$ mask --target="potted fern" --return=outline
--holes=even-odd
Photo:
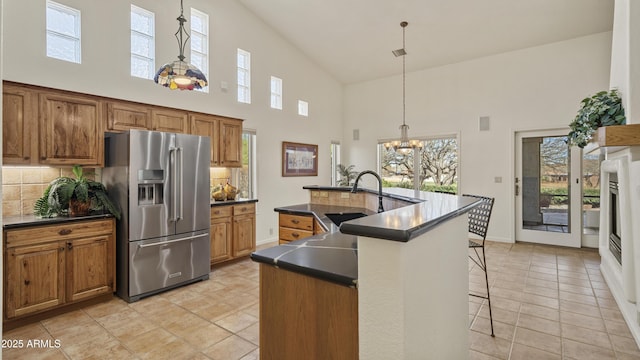
[[[613,89],[609,91],[601,91],[590,97],[586,98],[581,101],[581,106],[575,118],[569,125],[571,130],[568,135],[567,142],[571,145],[576,145],[581,148],[585,147],[599,127],[605,126],[625,124],[626,120],[624,109],[622,106],[622,102],[617,89]]]
[[[75,165],[72,170],[75,178],[67,177],[60,177],[52,181],[45,190],[42,197],[37,200],[34,205],[34,215],[42,217],[51,217],[57,215],[82,216],[87,215],[92,210],[106,210],[117,218],[120,219],[120,211],[116,205],[108,198],[106,189],[103,184],[89,179],[84,175],[82,167]]]

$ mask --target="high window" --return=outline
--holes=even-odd
[[[209,60],[209,48],[208,44],[209,28],[209,15],[191,7],[191,40],[190,38],[191,48],[190,63],[200,69],[208,80],[209,78],[208,66]],[[204,87],[199,91],[208,92],[209,87]]]
[[[80,11],[76,9],[51,1],[47,0],[46,5],[46,53],[48,57],[76,63],[81,63],[81,20]]]
[[[271,75],[271,108],[278,109],[282,110],[282,79]]]
[[[247,51],[241,49],[237,49],[237,82],[238,94],[237,96],[238,102],[250,104],[251,102],[251,71],[250,67],[251,63],[251,54]]]
[[[384,148],[383,142],[378,143],[379,172],[383,180],[383,187],[393,187],[410,188],[425,191],[434,191],[452,193],[458,193],[458,141],[456,136],[445,136],[447,137],[427,138],[421,139],[422,147],[414,149],[407,154]]]
[[[308,102],[301,100],[299,100],[298,103],[298,114],[302,116],[308,116]]]
[[[131,76],[148,79],[152,79],[155,74],[155,48],[154,13],[131,4]]]

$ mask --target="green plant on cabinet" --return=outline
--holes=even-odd
[[[568,135],[567,141],[569,145],[575,145],[581,148],[585,147],[599,127],[625,124],[626,120],[624,109],[617,89],[613,89],[609,91],[601,91],[590,97],[586,98],[581,101],[581,106],[575,118],[569,125],[571,130]]]
[[[120,219],[120,210],[109,198],[106,189],[102,183],[88,179],[84,174],[81,166],[75,165],[72,170],[75,178],[67,177],[61,177],[57,178],[50,183],[45,190],[42,197],[37,200],[34,205],[34,215],[42,217],[50,217],[60,215],[69,215],[74,216],[81,215],[85,215],[91,210],[105,210]]]

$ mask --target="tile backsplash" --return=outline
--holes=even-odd
[[[2,198],[3,216],[26,215],[33,214],[33,206],[36,200],[41,197],[48,184],[53,180],[61,176],[65,176],[74,177],[70,168],[21,167],[10,167],[6,166],[2,168]],[[92,179],[98,178],[99,174],[94,174],[91,169],[85,169],[85,176]]]
[[[2,168],[2,191],[3,195],[2,200],[3,216],[26,215],[33,214],[33,206],[36,200],[41,197],[44,191],[50,182],[58,177],[63,176],[74,177],[70,168],[28,167],[14,167],[6,166]],[[233,185],[237,186],[231,170],[226,168],[210,168],[210,185],[213,187],[218,184],[225,184],[229,179]],[[85,169],[85,174],[88,178],[100,181],[101,175],[101,169],[95,169],[95,173],[90,169]]]

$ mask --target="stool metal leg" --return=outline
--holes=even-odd
[[[492,316],[492,312],[490,296],[488,277],[488,271],[486,263],[485,250],[484,246],[482,247],[483,257],[483,269],[485,273],[485,277],[487,293],[487,298],[489,309],[490,316],[491,332],[491,336],[495,338],[494,332]]]
[[[488,273],[486,263],[485,249],[483,244],[482,249],[482,258],[481,258],[476,246],[474,249],[475,255],[476,253],[477,260],[470,256],[469,257],[474,263],[478,265],[479,268],[485,272],[485,279],[486,285],[487,295],[485,296],[474,294],[468,294],[471,296],[482,298],[488,301],[490,320],[491,332],[491,336],[495,337],[493,324],[491,303],[490,296],[488,277]]]

